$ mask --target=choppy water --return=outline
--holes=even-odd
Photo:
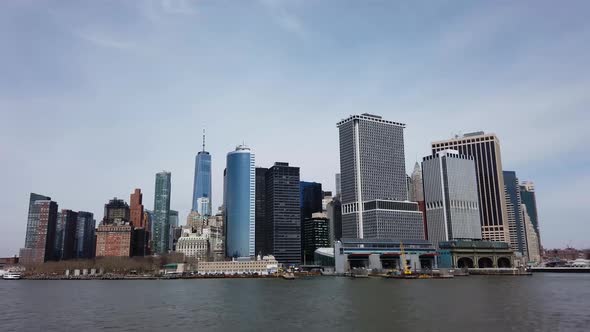
[[[590,275],[554,274],[537,274],[531,277],[467,277],[450,280],[399,280],[322,277],[290,281],[279,279],[229,279],[146,281],[0,281],[0,331],[213,331],[498,331],[590,331]]]

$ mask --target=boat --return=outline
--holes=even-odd
[[[14,272],[9,272],[7,273],[6,273],[1,277],[5,280],[18,280],[22,278],[22,276],[20,273]]]
[[[295,275],[292,273],[291,273],[287,272],[289,273],[284,273],[280,276],[284,279],[289,280],[293,280],[295,279]]]
[[[368,270],[365,268],[353,268],[350,273],[350,276],[354,278],[368,278],[369,274],[369,270]]]

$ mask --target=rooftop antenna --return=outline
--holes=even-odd
[[[205,129],[203,129],[203,145],[202,143],[203,150],[201,151],[205,152]]]

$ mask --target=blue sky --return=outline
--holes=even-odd
[[[575,246],[590,247],[588,211],[590,116],[590,22],[586,19],[590,6],[586,1],[569,1],[563,5],[550,1],[283,1],[277,0],[255,1],[11,1],[0,2],[0,170],[5,174],[0,199],[0,256],[13,255],[23,245],[29,192],[50,195],[63,208],[91,211],[100,221],[104,204],[114,196],[127,199],[135,186],[144,190],[144,206],[153,208],[154,173],[165,169],[172,172],[172,208],[179,210],[182,223],[191,207],[194,155],[200,148],[202,127],[207,129],[208,150],[213,154],[213,205],[221,204],[221,177],[227,153],[243,140],[255,150],[258,166],[269,166],[275,161],[287,161],[301,168],[302,180],[323,182],[325,189],[334,189],[334,174],[339,170],[337,120],[368,111],[405,124],[407,170],[429,152],[430,142],[477,129],[496,133],[501,141],[504,170],[515,170],[520,179],[536,182],[543,244],[549,247]]]

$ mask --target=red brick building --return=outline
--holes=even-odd
[[[119,225],[111,224],[113,225],[106,224],[108,225],[100,225],[97,230],[96,251],[96,257],[130,257],[132,253],[132,249],[133,229],[131,225]]]
[[[141,228],[145,227],[144,212],[144,207],[142,204],[142,194],[140,189],[135,189],[134,193],[131,194],[130,199],[130,219],[131,225],[137,228]]]

